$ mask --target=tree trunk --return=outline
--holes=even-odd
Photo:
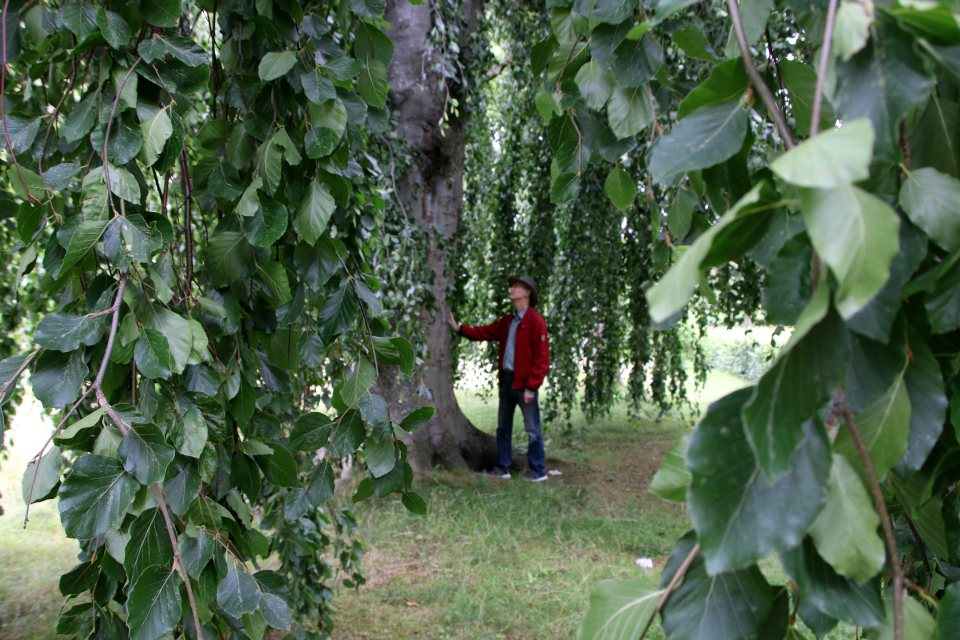
[[[388,2],[385,17],[392,27],[389,34],[395,48],[394,59],[388,69],[392,107],[399,115],[398,133],[419,155],[418,160],[397,183],[398,196],[410,218],[431,234],[428,261],[433,277],[432,290],[437,311],[419,310],[420,321],[425,327],[429,356],[410,378],[399,379],[392,372],[385,375],[387,398],[393,416],[402,416],[422,405],[433,405],[437,412],[426,426],[407,436],[408,462],[416,469],[428,469],[438,464],[446,468],[491,469],[496,461],[495,437],[478,430],[462,412],[455,397],[451,364],[452,332],[446,320],[449,312],[446,296],[450,277],[446,256],[455,254],[459,219],[462,208],[465,143],[464,122],[453,118],[442,134],[438,123],[442,120],[447,95],[440,78],[432,69],[440,54],[429,50],[429,34],[433,26],[433,16],[430,5],[413,5],[405,0]],[[480,0],[467,0],[463,6],[468,25],[475,26]],[[437,234],[443,234],[447,250],[437,244]],[[514,464],[523,465],[522,459],[514,451]]]

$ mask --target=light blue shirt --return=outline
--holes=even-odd
[[[514,371],[515,351],[516,333],[522,319],[526,312],[525,308],[521,313],[514,312],[510,327],[508,332],[508,336],[504,352],[502,369],[509,371]]]

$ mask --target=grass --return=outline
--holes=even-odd
[[[645,491],[666,449],[689,428],[689,420],[666,417],[662,422],[629,419],[624,407],[617,406],[609,415],[587,423],[583,415],[574,415],[575,432],[586,426],[578,440],[560,440],[547,433],[548,468],[563,472],[538,485],[519,481],[491,481],[481,474],[431,471],[418,480],[418,487],[428,498],[428,517],[413,516],[395,499],[363,503],[355,507],[365,546],[363,570],[368,582],[358,590],[339,589],[334,640],[369,640],[401,638],[484,640],[538,640],[575,637],[591,588],[605,578],[643,577],[655,583],[675,541],[690,525],[683,507],[662,501]],[[76,564],[77,543],[62,536],[55,500],[33,506],[28,530],[24,531],[20,479],[26,465],[52,427],[40,420],[36,405],[27,405],[18,413],[9,458],[0,463],[0,489],[6,515],[0,519],[0,568],[6,580],[0,581],[0,638],[7,640],[53,640],[58,610],[63,602],[57,587],[59,576]],[[475,424],[488,431],[495,430],[496,400],[461,392],[460,405]],[[727,374],[711,374],[701,396],[701,407],[746,383]],[[772,582],[784,583],[785,576],[774,558],[760,564]],[[637,558],[652,558],[655,569],[639,569]],[[853,637],[852,632],[833,633],[830,640]],[[656,622],[649,638],[664,638]],[[518,422],[516,445],[526,445]]]

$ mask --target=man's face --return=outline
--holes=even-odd
[[[525,298],[529,298],[530,290],[526,288],[523,284],[518,282],[509,287],[509,300],[517,300]]]

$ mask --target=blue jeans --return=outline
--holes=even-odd
[[[509,371],[502,371],[499,392],[499,406],[497,431],[498,467],[510,470],[511,460],[513,421],[515,409],[519,404],[523,417],[524,427],[529,439],[528,450],[528,461],[530,469],[537,475],[546,474],[544,445],[541,430],[541,422],[538,401],[538,392],[534,392],[536,397],[529,403],[523,402],[524,389],[512,389],[513,373]]]

